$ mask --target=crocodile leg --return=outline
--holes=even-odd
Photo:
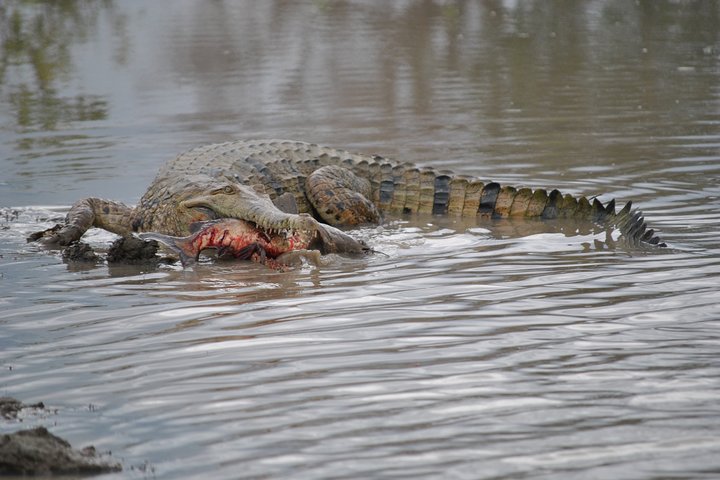
[[[125,236],[131,233],[130,219],[133,209],[123,203],[96,198],[86,198],[74,204],[66,216],[64,225],[59,224],[47,230],[34,233],[28,237],[28,241],[34,241],[38,240],[48,245],[54,245],[65,246],[80,239],[87,230],[92,227],[101,228],[114,233]]]
[[[308,176],[306,182],[306,194],[314,209],[323,221],[333,226],[349,226],[365,224],[377,224],[380,220],[380,214],[373,202],[368,199],[372,192],[370,183],[366,180],[357,176],[348,169],[334,165],[320,167]]]
[[[289,192],[286,192],[272,200],[274,205],[280,210],[286,213],[294,214],[298,214],[299,210],[297,202],[295,196]]]

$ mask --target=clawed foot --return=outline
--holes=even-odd
[[[37,242],[49,248],[62,248],[62,257],[65,262],[77,262],[96,263],[102,260],[88,244],[79,241],[80,235],[78,229],[65,225],[57,224],[48,229],[30,234],[27,238],[27,242]]]
[[[71,225],[65,225],[58,224],[48,229],[33,233],[27,237],[27,242],[38,242],[49,247],[58,247],[67,246],[81,238],[82,232],[77,228]]]

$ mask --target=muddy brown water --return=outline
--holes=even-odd
[[[77,447],[92,444],[122,460],[125,471],[105,478],[580,478],[615,479],[718,478],[720,471],[720,6],[717,1],[452,2],[204,1],[108,2],[2,2],[0,15],[0,394],[45,404],[54,413],[0,423],[0,433],[42,424]],[[24,241],[26,233],[48,226],[82,196],[102,196],[135,204],[163,161],[192,146],[238,138],[293,138],[433,165],[502,182],[633,201],[670,246],[662,251],[606,247],[603,233],[535,222],[468,223],[436,218],[390,219],[381,227],[355,231],[384,254],[365,259],[332,258],[282,274],[247,263],[203,263],[195,269],[73,265]],[[93,230],[87,240],[100,249],[114,237]]]

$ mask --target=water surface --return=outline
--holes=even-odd
[[[717,1],[453,2],[293,2],[109,1],[3,2],[0,11],[0,394],[49,405],[51,412],[0,424],[0,433],[41,424],[80,447],[91,443],[123,460],[124,471],[104,478],[513,478],[714,478],[720,475],[720,227],[720,6]],[[282,274],[246,262],[204,262],[194,269],[65,264],[59,255],[25,243],[26,234],[53,224],[79,198],[96,195],[135,204],[163,162],[191,146],[232,139],[267,137],[298,139],[393,157],[517,185],[527,185],[634,202],[670,247],[653,250],[607,246],[605,232],[541,222],[463,222],[439,218],[394,218],[381,227],[354,231],[384,254],[362,259],[332,257]],[[101,251],[114,236],[93,230],[86,239]]]

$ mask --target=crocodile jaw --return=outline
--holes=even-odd
[[[233,218],[251,222],[259,229],[271,235],[281,232],[291,232],[313,240],[310,248],[318,248],[324,253],[366,253],[370,249],[363,243],[336,228],[320,223],[307,213],[291,214],[281,211],[272,203],[268,197],[259,195],[253,189],[241,184],[232,186],[234,191],[226,193],[216,190],[209,194],[205,194],[193,197],[180,203],[180,209],[198,209],[204,211],[210,210],[218,218]]]
[[[191,209],[196,208],[212,210],[218,218],[234,218],[250,222],[258,229],[269,235],[288,234],[308,239],[310,249],[319,249],[323,254],[332,253],[361,254],[371,251],[366,244],[334,227],[320,223],[315,219],[306,213],[296,214],[288,214],[275,209],[274,204],[267,202],[273,210],[267,211],[268,205],[264,205],[260,208],[240,208],[232,210],[217,210],[217,203],[208,202],[206,197],[199,197],[181,203],[181,207]]]
[[[305,214],[288,214],[279,210],[269,210],[268,205],[259,206],[253,205],[240,205],[235,208],[224,208],[212,199],[209,201],[203,198],[198,198],[182,202],[179,207],[187,209],[199,210],[205,212],[209,211],[213,214],[211,218],[234,218],[251,222],[261,229],[269,231],[290,230],[314,230],[315,224],[312,222],[308,222],[309,215]],[[270,202],[270,207],[275,208]]]
[[[313,228],[310,224],[299,215],[285,213],[280,210],[272,203],[268,197],[259,195],[252,189],[241,184],[229,186],[228,192],[218,191],[197,195],[181,202],[178,206],[182,209],[195,209],[210,210],[215,214],[215,218],[235,218],[252,222],[262,229],[271,230]]]

